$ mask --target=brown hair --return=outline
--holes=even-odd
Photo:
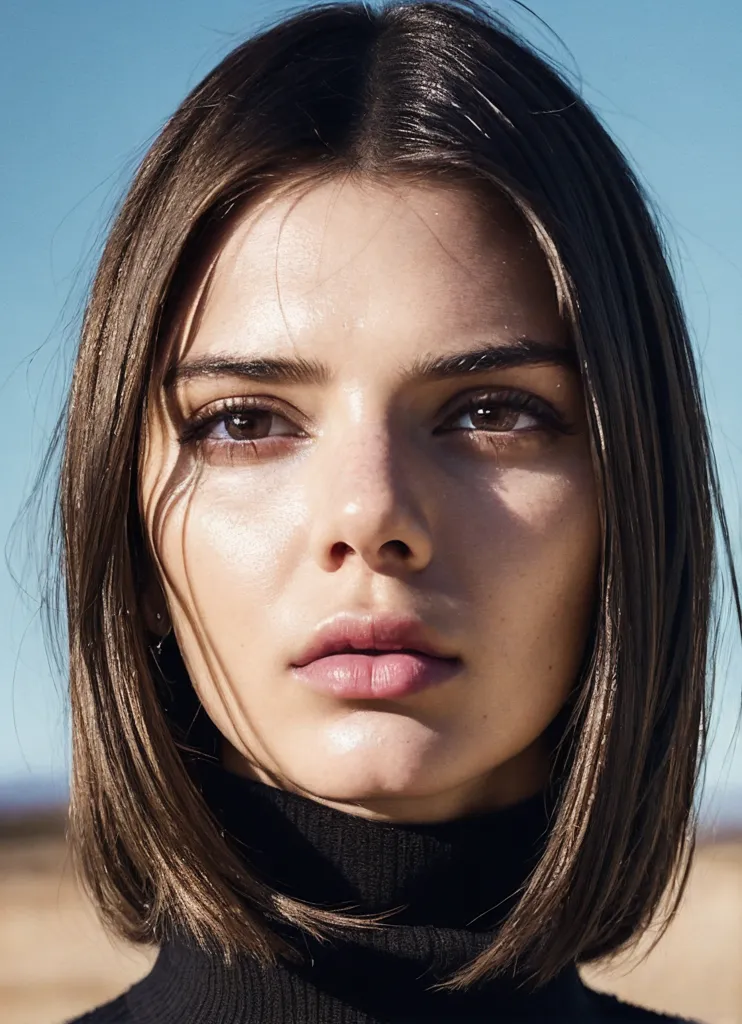
[[[548,259],[583,375],[603,533],[600,588],[590,649],[561,730],[558,752],[560,795],[543,855],[492,947],[442,985],[458,988],[519,962],[543,983],[567,964],[616,952],[647,923],[680,866],[679,902],[695,840],[693,799],[705,751],[713,591],[716,576],[715,513],[731,573],[737,618],[742,610],[694,357],[660,233],[636,178],[598,119],[553,66],[474,0],[391,3],[374,10],[359,2],[315,5],[293,15],[236,47],[184,100],[147,153],[110,231],[89,298],[64,424],[58,511],[62,579],[67,612],[73,744],[71,832],[83,876],[104,918],[118,933],[137,941],[156,942],[180,928],[229,955],[245,948],[267,963],[292,952],[270,923],[292,922],[318,935],[360,925],[357,918],[309,907],[272,890],[250,874],[221,833],[186,769],[187,740],[153,666],[141,604],[145,551],[137,497],[139,445],[162,320],[206,236],[254,197],[297,181],[340,175],[447,179],[509,197],[534,231]]]

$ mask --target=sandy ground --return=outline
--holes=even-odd
[[[57,1024],[123,991],[147,971],[154,953],[118,945],[106,936],[73,880],[63,839],[57,834],[0,836],[0,1020],[5,1024]],[[710,1024],[742,1024],[742,837],[699,847],[683,907],[664,938],[644,962],[632,967],[648,945],[648,936],[639,943],[629,959],[618,965],[583,968],[586,982],[641,1005],[682,1014]]]

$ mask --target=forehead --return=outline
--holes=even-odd
[[[326,355],[348,353],[346,342],[368,339],[378,346],[377,358],[389,349],[399,352],[423,342],[426,349],[451,348],[452,333],[506,332],[508,336],[548,336],[554,339],[561,331],[553,282],[543,255],[523,220],[504,199],[486,200],[465,188],[431,184],[417,185],[332,180],[306,188],[299,193],[268,197],[236,220],[213,255],[208,271],[186,308],[178,355],[199,355],[229,349],[279,352],[321,346]]]

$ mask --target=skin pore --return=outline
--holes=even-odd
[[[581,381],[545,259],[523,223],[504,200],[485,206],[461,187],[347,179],[313,184],[298,196],[269,196],[236,219],[182,311],[167,357],[169,369],[147,421],[140,484],[143,517],[177,642],[203,707],[224,737],[223,762],[233,771],[299,791],[352,813],[398,821],[438,821],[510,804],[544,787],[549,767],[543,732],[566,701],[580,667],[597,590],[600,531]],[[289,665],[320,623],[341,612],[415,614],[461,663],[460,671],[444,684],[395,700],[347,700],[316,693],[296,682]],[[422,362],[484,350],[531,351],[541,345],[542,356],[433,376],[421,376]],[[258,379],[245,375],[245,362],[261,358],[322,364],[312,379]]]

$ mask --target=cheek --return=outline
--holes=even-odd
[[[471,571],[484,593],[492,593],[515,586],[532,587],[539,591],[553,587],[570,589],[570,582],[595,576],[599,551],[600,529],[594,480],[588,458],[575,456],[545,470],[510,468],[495,479],[479,486],[457,518],[458,523],[466,522],[466,548],[469,552]]]
[[[564,694],[569,688],[582,655],[597,592],[600,545],[600,526],[592,468],[586,453],[565,459],[556,469],[509,469],[486,487],[469,506],[466,540],[460,551],[459,584],[466,598],[463,603],[476,623],[476,660],[484,676],[486,666],[496,664],[516,688],[529,679],[529,685]]]
[[[521,643],[533,668],[543,680],[551,680],[559,692],[568,690],[582,654],[597,592],[600,545],[600,527],[593,476],[586,459],[557,474],[530,474],[528,480],[513,478],[502,499],[509,516],[512,530],[508,552],[510,577],[513,581],[510,603],[512,622],[510,633],[516,646]]]
[[[223,733],[236,739],[241,730],[236,724],[242,719],[248,690],[253,704],[256,696],[246,682],[273,677],[283,651],[274,619],[282,605],[304,548],[302,508],[284,488],[251,485],[241,473],[210,473],[206,469],[191,492],[172,504],[160,535],[159,551],[166,577],[166,588],[173,624],[188,672],[208,712]],[[271,688],[264,695],[270,700]]]
[[[592,474],[581,460],[556,472],[515,472],[510,475],[499,495],[508,529],[512,562],[533,579],[541,578],[544,585],[552,584],[558,588],[594,575],[599,545],[600,529]]]
[[[219,480],[206,475],[192,494],[174,508],[162,532],[160,550],[174,592],[180,604],[193,607],[204,622],[224,620],[225,613],[232,623],[236,615],[244,620],[249,609],[260,609],[279,595],[290,568],[302,548],[299,539],[303,512],[282,489],[281,500],[276,500],[277,491],[266,487],[249,487],[244,482]]]

